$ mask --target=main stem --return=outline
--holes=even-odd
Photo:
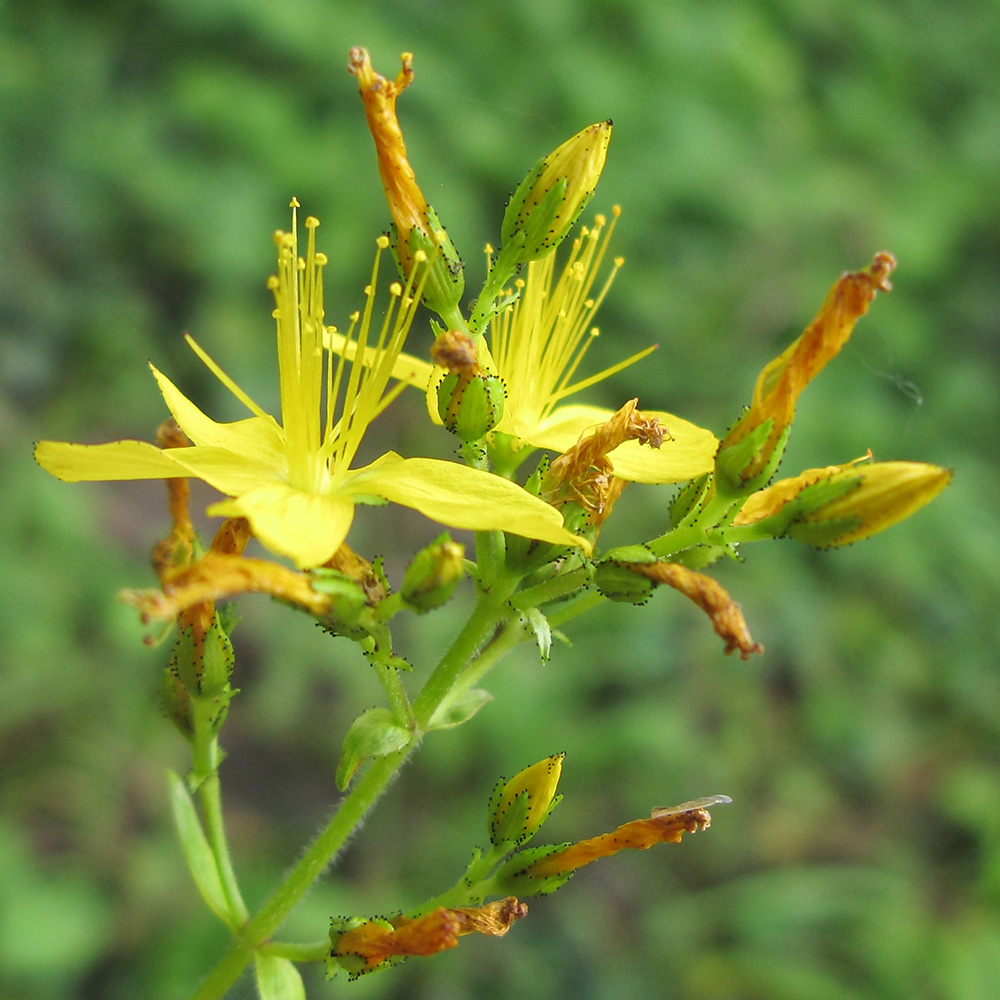
[[[331,862],[339,850],[389,783],[411,750],[412,746],[375,761],[359,779],[350,793],[344,798],[329,824],[319,835],[271,898],[241,931],[238,938],[192,996],[192,1000],[220,1000],[236,981],[253,958],[254,950],[276,932],[293,908]]]
[[[335,814],[263,908],[241,929],[237,938],[192,996],[190,1000],[220,1000],[236,981],[253,958],[255,950],[277,931],[291,911],[326,868],[390,782],[404,761],[420,740],[415,740],[398,752],[375,760],[342,800]],[[505,604],[517,585],[517,578],[500,577],[488,592],[482,594],[471,616],[424,686],[413,705],[414,715],[420,730],[424,729],[463,671],[471,664],[477,653],[494,635],[497,629],[512,613]]]

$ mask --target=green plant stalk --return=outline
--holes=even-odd
[[[220,1000],[236,981],[253,958],[254,952],[276,932],[294,907],[327,867],[388,785],[406,758],[419,742],[415,740],[405,748],[374,761],[344,798],[330,822],[321,832],[262,909],[243,927],[237,939],[192,995],[191,1000]],[[482,676],[521,636],[520,624],[508,621],[511,614],[506,602],[521,578],[504,576],[487,592],[482,594],[471,616],[424,686],[413,705],[414,714],[420,727],[424,728],[463,671],[475,662],[475,676]],[[496,638],[507,641],[489,642],[505,619],[512,627]]]
[[[197,789],[207,839],[213,855],[230,917],[235,927],[243,925],[249,918],[249,913],[238,885],[225,832],[221,799],[221,786],[218,771],[222,756],[217,737],[212,730],[209,717],[203,712],[196,711],[194,716],[193,765],[193,774],[200,777]]]
[[[510,604],[516,609],[520,610],[532,607],[539,607],[549,602],[571,596],[586,587],[592,576],[592,570],[587,566],[582,566],[567,572],[563,573],[541,583],[517,592],[511,599]]]
[[[191,1000],[220,1000],[236,981],[253,958],[254,951],[275,933],[291,911],[330,863],[387,786],[415,744],[374,761],[343,800],[330,822],[321,832],[262,909],[244,926],[237,939],[192,995]]]
[[[500,575],[489,589],[481,592],[479,599],[468,620],[423,687],[412,706],[414,716],[420,729],[425,729],[434,713],[450,692],[459,676],[502,623],[511,617],[512,612],[507,603],[520,580],[519,576]]]

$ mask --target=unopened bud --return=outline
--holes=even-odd
[[[444,426],[464,442],[479,441],[498,424],[503,415],[505,395],[505,385],[498,376],[486,373],[478,364],[476,343],[469,334],[456,330],[449,330],[439,336],[432,347],[432,355],[436,365],[449,370],[437,387],[438,413]]]
[[[446,533],[416,554],[406,571],[401,588],[401,599],[410,610],[421,613],[436,609],[449,600],[457,584],[464,574],[464,548],[451,540],[450,536]]]
[[[193,696],[214,697],[228,686],[234,663],[234,655],[231,642],[216,613],[209,628],[199,637],[197,626],[189,625],[178,634],[170,662],[169,668],[188,692]]]
[[[538,162],[519,185],[509,200],[502,223],[501,236],[504,251],[512,247],[513,262],[521,264],[543,257],[556,248],[568,233],[593,194],[603,169],[612,129],[612,122],[608,119],[585,128]]]
[[[593,580],[600,593],[610,600],[640,605],[646,602],[657,585],[655,581],[636,570],[635,566],[656,563],[658,558],[642,545],[620,547],[613,550],[596,566]]]
[[[910,516],[940,493],[952,479],[952,470],[917,462],[889,461],[843,470],[804,488],[793,501],[798,511],[785,531],[788,536],[817,547],[837,547],[869,537]]]
[[[493,844],[498,846],[503,843],[524,843],[535,833],[561,798],[556,793],[565,754],[559,753],[546,758],[523,770],[503,785],[498,784],[490,803],[490,837]]]

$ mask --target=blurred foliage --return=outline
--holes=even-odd
[[[450,883],[485,836],[485,803],[496,776],[565,749],[564,802],[546,829],[557,839],[588,835],[675,801],[718,791],[734,796],[707,835],[586,870],[502,940],[466,940],[458,950],[353,983],[314,984],[315,994],[380,998],[677,996],[713,1000],[993,998],[1000,969],[1000,680],[996,666],[1000,204],[1000,21],[995,0],[939,2],[561,0],[425,4],[272,0],[8,0],[0,4],[0,338],[0,454],[5,512],[0,542],[0,994],[25,1000],[183,997],[224,948],[225,933],[200,906],[167,823],[164,768],[184,768],[186,749],[159,717],[154,701],[165,649],[144,649],[135,617],[112,599],[118,587],[152,583],[145,555],[166,524],[160,484],[64,486],[32,467],[31,440],[149,437],[165,412],[144,362],[151,359],[218,416],[238,416],[179,337],[187,329],[262,403],[276,398],[265,279],[291,194],[323,219],[335,321],[355,307],[386,214],[354,82],[343,70],[349,45],[366,44],[384,74],[412,49],[418,79],[399,104],[417,174],[476,277],[509,191],[534,159],[589,122],[612,116],[617,127],[595,209],[623,203],[618,249],[628,260],[602,313],[596,364],[658,341],[659,352],[591,397],[606,406],[634,395],[723,431],[748,397],[758,369],[803,327],[837,274],[888,248],[900,258],[893,295],[879,298],[846,351],[805,394],[783,472],[862,454],[953,464],[956,483],[934,505],[887,535],[841,552],[818,554],[789,543],[748,550],[746,563],[718,569],[768,651],[750,664],[725,659],[705,620],[663,592],[644,610],[611,605],[568,629],[574,645],[544,667],[525,649],[488,679],[496,700],[463,730],[433,736],[287,930],[307,939],[323,935],[329,915],[403,908]],[[348,721],[380,693],[353,647],[332,643],[286,609],[248,598],[236,636],[239,695],[225,733],[224,787],[237,864],[252,906],[260,902],[331,805],[335,759]],[[351,543],[368,556],[383,550],[397,583],[408,554],[384,548],[403,528],[429,540],[437,528],[386,508],[360,522]],[[387,414],[385,431],[404,454],[428,449],[416,395]],[[636,486],[625,495],[629,538],[661,523],[670,491]],[[415,623],[402,645],[425,668],[454,621],[442,612]]]

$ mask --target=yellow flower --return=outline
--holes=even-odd
[[[380,326],[372,320],[380,257],[388,242],[381,237],[363,312],[353,314],[346,338],[372,366],[355,365],[349,357],[334,358],[322,349],[325,336],[322,273],[327,258],[315,249],[316,218],[307,218],[308,246],[304,261],[299,256],[294,200],[292,233],[277,232],[278,274],[268,282],[275,296],[281,408],[281,424],[250,399],[190,337],[190,347],[254,416],[232,423],[217,423],[202,412],[154,367],[153,373],[173,417],[194,446],[159,448],[145,442],[123,441],[93,446],[47,441],[38,443],[35,457],[46,470],[66,481],[196,477],[230,497],[207,508],[210,515],[246,518],[262,544],[306,569],[329,561],[347,536],[357,503],[375,497],[409,506],[446,525],[475,530],[503,530],[559,544],[587,545],[564,529],[558,512],[503,478],[450,462],[422,458],[404,459],[390,451],[361,469],[350,467],[369,425],[401,391],[401,385],[385,392],[420,298],[412,275],[406,288],[393,284],[391,304]]]
[[[490,321],[489,352],[480,351],[481,367],[503,378],[507,391],[503,416],[495,431],[512,436],[515,448],[544,448],[563,453],[573,446],[584,433],[610,420],[615,411],[600,407],[564,402],[571,396],[637,362],[654,350],[652,346],[594,375],[573,381],[589,346],[599,332],[592,321],[623,261],[617,257],[599,290],[593,290],[620,209],[616,205],[610,226],[602,215],[574,241],[567,261],[558,269],[554,253],[526,265],[526,277],[515,282],[516,300]],[[684,482],[711,470],[717,441],[711,432],[667,412],[643,409],[645,416],[658,419],[671,436],[659,450],[640,446],[638,441],[628,441],[610,453],[615,475],[626,480],[651,483]],[[396,375],[428,390],[428,407],[437,423],[437,384],[443,374],[425,362],[403,355]]]

